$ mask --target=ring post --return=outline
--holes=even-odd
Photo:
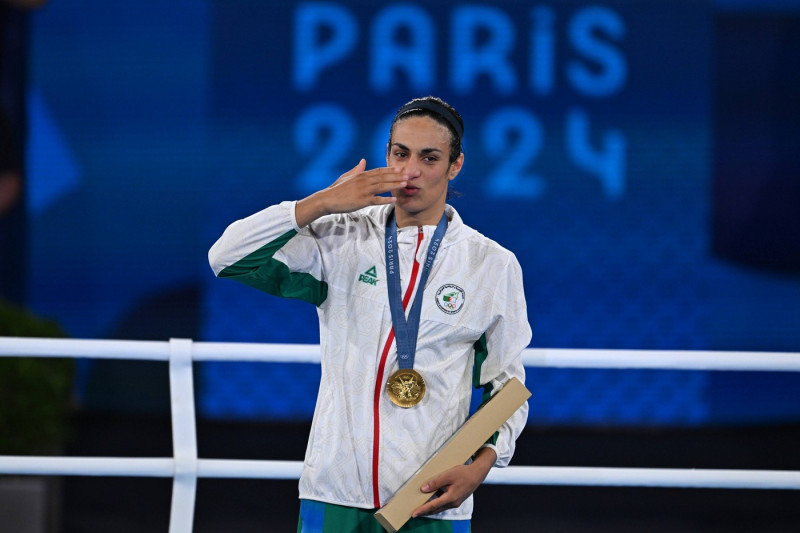
[[[188,339],[170,339],[169,364],[173,448],[175,473],[174,477],[171,508],[169,533],[192,533],[197,481],[197,468],[198,464],[192,362],[192,341]]]

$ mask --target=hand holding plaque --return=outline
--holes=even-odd
[[[413,511],[417,509],[429,499],[431,495],[421,491],[420,487],[434,477],[457,465],[463,465],[516,410],[520,408],[531,395],[530,391],[516,378],[512,378],[449,439],[395,494],[386,505],[376,512],[375,517],[384,528],[391,533],[396,533],[409,519]]]

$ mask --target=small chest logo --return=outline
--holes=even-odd
[[[453,284],[446,284],[439,288],[436,294],[436,304],[442,311],[448,314],[456,314],[461,310],[465,302],[465,291],[460,287]]]
[[[374,286],[377,285],[378,280],[377,275],[376,266],[373,266],[363,273],[359,275],[358,281]]]

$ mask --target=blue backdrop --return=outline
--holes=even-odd
[[[754,6],[746,2],[605,0],[598,2],[567,0],[530,5],[513,1],[400,3],[356,1],[284,2],[225,0],[120,3],[88,0],[79,6],[56,1],[34,15],[28,151],[31,246],[28,298],[35,310],[58,319],[74,337],[110,337],[134,310],[185,287],[198,297],[174,314],[194,317],[198,340],[317,343],[316,310],[302,303],[281,300],[211,276],[205,252],[228,223],[281,200],[296,199],[327,185],[364,156],[370,167],[383,165],[389,120],[397,107],[416,95],[437,94],[454,104],[465,118],[465,168],[454,185],[463,195],[452,202],[468,223],[515,252],[523,268],[535,347],[800,351],[800,268],[777,271],[731,259],[715,248],[716,174],[719,102],[732,80],[718,77],[719,18]],[[666,371],[592,371],[531,369],[527,384],[533,391],[531,424],[682,425],[800,419],[800,380],[795,376]],[[308,365],[221,363],[201,365],[199,411],[210,418],[309,419],[315,400],[319,369]],[[767,3],[780,16],[798,8],[795,2]]]

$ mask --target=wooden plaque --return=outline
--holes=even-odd
[[[420,487],[428,480],[452,467],[464,464],[510,417],[532,394],[517,378],[512,378],[482,407],[473,414],[451,438],[446,441],[392,497],[374,516],[383,527],[391,533],[396,533],[410,518],[413,511],[427,501],[433,494],[421,492]]]

